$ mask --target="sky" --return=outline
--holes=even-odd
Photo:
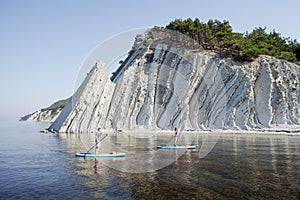
[[[48,106],[58,100],[70,97],[74,91],[77,78],[83,64],[95,48],[121,33],[143,28],[150,28],[154,26],[164,26],[174,19],[199,18],[201,22],[206,22],[210,19],[228,20],[235,31],[243,33],[252,30],[256,27],[267,27],[268,32],[274,29],[285,37],[290,37],[300,42],[300,28],[299,24],[300,14],[300,0],[267,0],[263,1],[259,0],[246,1],[238,0],[204,0],[188,0],[184,1],[170,0],[153,0],[149,1],[137,0],[130,0],[126,1],[116,0],[105,1],[95,0],[0,0],[0,123],[18,119],[22,116]]]

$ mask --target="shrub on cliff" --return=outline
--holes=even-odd
[[[280,33],[278,33],[274,30],[268,34],[266,31],[266,27],[262,28],[255,28],[252,32],[240,33],[233,32],[232,28],[228,21],[210,20],[206,23],[202,22],[198,19],[193,20],[189,18],[185,20],[176,19],[168,24],[165,28],[178,31],[190,37],[198,43],[205,49],[223,53],[237,60],[251,60],[261,54],[273,56],[280,59],[284,59],[291,62],[300,62],[300,45],[297,41],[290,38],[283,38]]]

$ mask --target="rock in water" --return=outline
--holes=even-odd
[[[72,101],[64,108],[60,115],[49,128],[59,132],[93,132],[99,127],[106,129],[134,129],[142,127],[148,129],[172,129],[178,125],[182,129],[190,129],[194,130],[205,129],[241,129],[246,130],[268,128],[277,125],[300,125],[299,91],[300,67],[295,64],[268,56],[262,56],[251,62],[236,62],[229,58],[223,58],[217,53],[173,47],[163,43],[156,42],[138,49],[128,57],[110,80],[102,62],[96,63],[75,94]]]

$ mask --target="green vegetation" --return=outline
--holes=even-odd
[[[165,28],[178,31],[189,36],[198,43],[205,49],[223,53],[228,56],[232,57],[237,60],[252,60],[259,55],[263,54],[273,56],[280,59],[284,59],[291,62],[300,63],[300,44],[294,39],[281,37],[281,35],[274,30],[269,33],[266,32],[266,28],[256,28],[250,33],[247,32],[244,34],[234,32],[228,21],[210,20],[206,23],[201,22],[197,17],[194,21],[190,18],[185,20],[177,19],[169,23]]]
[[[134,43],[131,50],[128,52],[129,55],[133,54],[140,46],[143,42],[144,40],[144,38],[142,34],[137,34],[139,35],[136,35]]]
[[[54,103],[48,107],[40,110],[42,111],[42,112],[51,110],[55,110],[64,108],[67,103],[71,100],[71,96],[70,98],[62,100],[60,100]]]
[[[290,38],[283,38],[280,33],[278,33],[274,30],[268,34],[266,31],[266,27],[262,28],[256,28],[250,33],[247,32],[243,34],[234,32],[228,21],[210,20],[206,23],[201,22],[197,17],[194,21],[190,18],[185,20],[176,19],[168,24],[166,27],[155,27],[148,31],[146,36],[137,35],[133,46],[129,53],[132,54],[141,44],[145,45],[149,44],[149,40],[159,40],[163,38],[164,31],[169,30],[175,30],[191,38],[191,41],[183,41],[187,38],[176,38],[172,41],[179,40],[186,45],[190,47],[197,48],[201,47],[206,50],[214,51],[226,56],[231,57],[236,60],[245,61],[250,61],[261,55],[269,55],[277,58],[286,60],[300,65],[300,45],[297,41]],[[172,37],[168,37],[168,40],[172,40]]]

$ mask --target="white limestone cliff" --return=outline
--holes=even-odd
[[[137,50],[126,60],[111,80],[107,74],[103,63],[99,62],[95,65],[73,97],[73,101],[67,105],[56,120],[49,128],[58,132],[93,132],[99,127],[106,129],[137,129],[137,128],[170,130],[177,126],[186,130],[213,129],[222,129],[249,130],[267,128],[271,128],[278,125],[300,125],[300,101],[299,92],[300,66],[268,56],[262,56],[251,62],[236,62],[229,58],[223,58],[218,54],[205,51],[186,50],[182,48],[170,47],[165,44],[156,43]]]
[[[71,99],[72,98],[67,98],[69,99],[65,99],[59,100],[53,103],[53,104],[46,108],[44,108],[30,114],[28,114],[20,118],[20,121],[40,122],[54,122],[56,119],[60,114],[62,110],[65,106]]]
[[[62,110],[63,109],[57,109],[55,110],[48,110],[44,111],[40,110],[35,112],[31,114],[29,114],[20,118],[20,121],[40,122],[54,122],[56,119],[60,114]]]
[[[106,118],[105,113],[107,113],[109,109],[110,101],[112,97],[115,85],[111,82],[102,62],[97,62],[96,64],[89,73],[81,85],[73,96],[72,100],[68,103],[62,111],[59,117],[53,123],[49,128],[49,130],[53,130],[59,132],[83,132],[81,131],[90,132],[96,130],[98,126],[105,127],[109,127],[110,125]]]

